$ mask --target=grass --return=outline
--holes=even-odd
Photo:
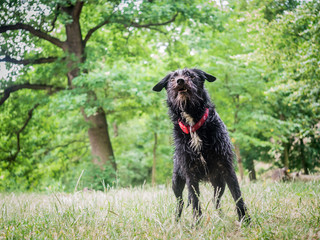
[[[174,219],[175,199],[170,187],[162,189],[145,187],[124,189],[112,189],[105,193],[101,192],[77,192],[72,194],[60,193],[41,194],[37,193],[0,193],[0,204],[1,208],[0,221],[0,239],[320,239],[320,182],[265,183],[264,182],[242,184],[242,190],[252,218],[252,224],[248,226],[242,225],[236,220],[235,206],[228,189],[223,197],[222,202],[222,213],[214,209],[212,202],[212,188],[207,184],[201,186],[201,200],[204,216],[202,221],[197,227],[192,227],[192,213],[190,207],[184,209],[181,221],[177,224]]]

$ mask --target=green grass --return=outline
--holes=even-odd
[[[113,189],[106,192],[77,192],[72,194],[62,193],[41,194],[35,193],[6,193],[0,194],[0,204],[1,208],[0,221],[0,239],[320,239],[320,182],[268,183],[256,182],[258,183],[242,184],[242,190],[252,218],[251,226],[245,226],[236,221],[235,206],[228,189],[223,197],[222,202],[222,213],[214,209],[211,199],[213,191],[209,184],[201,185],[201,200],[204,216],[202,222],[194,228],[193,226],[191,207],[185,208],[180,223],[174,221],[175,198],[170,188],[160,189],[151,188]]]

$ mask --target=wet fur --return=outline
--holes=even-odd
[[[161,91],[164,87],[167,91],[167,103],[171,119],[173,123],[173,132],[175,148],[174,157],[174,165],[172,181],[172,187],[178,202],[176,215],[178,220],[181,215],[184,203],[182,196],[185,185],[188,189],[188,203],[192,204],[194,217],[198,218],[201,214],[201,209],[198,197],[200,196],[199,187],[199,181],[210,181],[214,189],[213,197],[214,197],[217,209],[220,205],[220,200],[227,184],[236,203],[237,212],[240,220],[244,219],[249,222],[250,218],[241,195],[240,189],[233,165],[234,156],[233,149],[226,127],[220,118],[213,105],[207,92],[204,87],[204,80],[211,82],[215,81],[215,77],[198,69],[183,69],[170,73],[155,86],[152,90]],[[209,116],[205,123],[196,132],[189,134],[184,133],[180,128],[178,122],[180,120],[186,125],[193,125],[201,119],[204,113],[206,108],[209,108]]]

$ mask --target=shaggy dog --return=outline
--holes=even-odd
[[[172,180],[172,187],[178,202],[176,214],[177,220],[180,218],[184,204],[182,196],[183,190],[186,184],[188,189],[188,205],[192,203],[193,209],[193,215],[197,220],[201,215],[201,210],[199,202],[199,182],[203,180],[210,181],[214,188],[214,194],[213,196],[216,201],[216,208],[219,208],[221,198],[227,184],[236,203],[237,211],[240,221],[244,219],[248,222],[251,219],[247,213],[246,207],[242,198],[238,181],[233,166],[234,155],[226,127],[215,110],[215,106],[211,102],[208,94],[204,87],[205,80],[212,82],[217,78],[198,69],[184,69],[178,70],[169,74],[153,87],[153,90],[159,92],[164,88],[167,90],[167,103],[169,110],[169,114],[174,125],[173,133],[175,146],[173,175]]]

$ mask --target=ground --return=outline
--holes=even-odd
[[[212,201],[212,187],[208,184],[201,185],[201,200],[204,216],[202,222],[195,227],[193,226],[191,208],[184,209],[180,223],[174,221],[175,198],[170,187],[158,188],[145,187],[120,189],[111,189],[105,192],[83,191],[72,193],[4,193],[0,194],[1,213],[0,218],[0,239],[139,239],[320,239],[320,182],[298,182],[276,183],[257,182],[241,184],[244,197],[249,209],[253,224],[246,226],[238,222],[235,210],[235,206],[228,189],[222,199],[221,212],[215,210]]]

